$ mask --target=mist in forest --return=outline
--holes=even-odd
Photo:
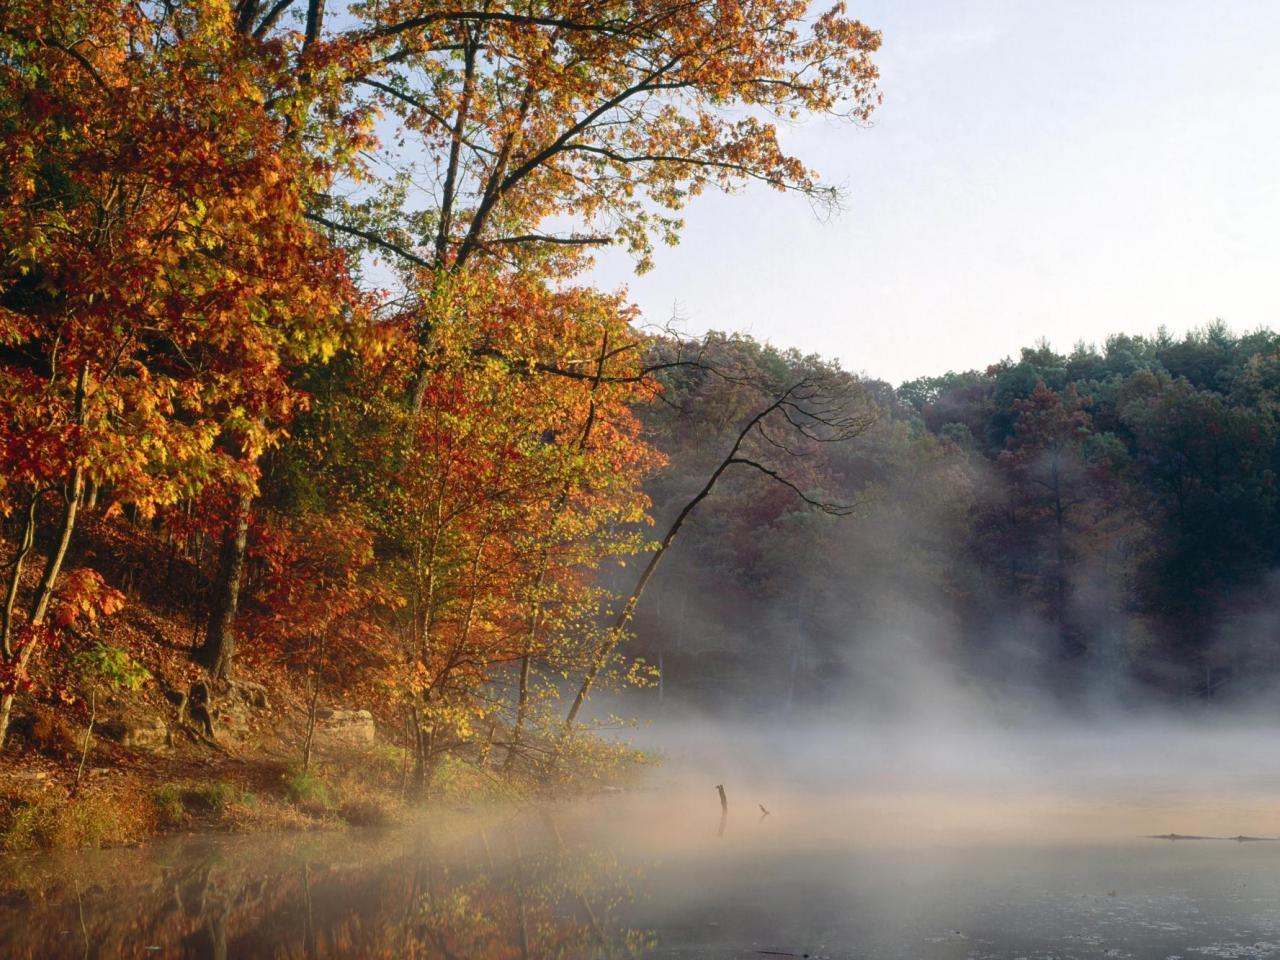
[[[714,813],[713,783],[730,783],[736,811],[749,816],[760,802],[775,813],[798,806],[802,828],[892,842],[1092,840],[1153,834],[1280,835],[1280,761],[1273,746],[1280,731],[1280,691],[1261,683],[1239,700],[1161,697],[1120,675],[1102,655],[1056,664],[1044,653],[1048,624],[1010,609],[977,658],[955,627],[958,619],[934,590],[909,597],[891,594],[896,567],[885,564],[886,575],[874,588],[861,581],[860,590],[879,589],[877,619],[869,628],[852,604],[843,612],[850,639],[817,657],[825,647],[779,610],[765,629],[789,655],[759,660],[773,674],[745,697],[723,696],[718,702],[667,680],[661,701],[652,689],[627,701],[645,718],[635,739],[666,757],[665,774]],[[1098,631],[1105,636],[1124,635],[1125,624],[1105,624]],[[809,609],[804,619],[837,619],[839,613]],[[1072,675],[1069,697],[1052,673]],[[1270,624],[1260,620],[1253,625],[1261,638]]]
[[[851,376],[847,383],[878,410],[871,427],[852,440],[793,456],[762,443],[770,463],[818,500],[855,505],[849,516],[829,516],[759,475],[729,475],[690,519],[636,613],[630,654],[661,667],[662,682],[595,707],[642,718],[634,741],[667,757],[665,776],[715,817],[715,783],[726,784],[734,813],[799,806],[804,824],[881,837],[1093,838],[1153,834],[1280,834],[1280,765],[1271,749],[1280,723],[1280,539],[1274,465],[1280,458],[1270,380],[1261,373],[1278,340],[1268,332],[1239,335],[1218,323],[1185,336],[1121,336],[1059,354],[1044,342],[980,371],[946,374],[897,386]],[[724,441],[711,380],[681,384],[648,425],[677,465],[649,487],[658,531],[685,500]],[[805,367],[805,357],[746,345],[762,365]]]
[[[721,591],[688,589],[700,573],[679,566],[651,600],[645,624],[669,646],[644,652],[671,665],[662,686],[628,694],[617,712],[639,715],[640,726],[622,734],[662,758],[657,783],[690,820],[708,831],[721,812],[714,785],[726,785],[732,825],[740,830],[770,830],[802,850],[836,844],[887,846],[1097,842],[1155,835],[1280,836],[1280,761],[1273,747],[1280,729],[1280,689],[1263,675],[1235,695],[1226,683],[1216,697],[1175,696],[1139,682],[1124,666],[1142,626],[1100,595],[1108,589],[1106,570],[1079,568],[1080,600],[1094,603],[1090,646],[1074,657],[1061,657],[1053,624],[1023,604],[985,611],[986,633],[975,639],[943,581],[918,576],[920,557],[909,549],[945,527],[937,512],[891,513],[888,509],[852,523],[839,563],[816,566],[789,601],[772,603],[737,635],[725,636],[724,623],[742,622],[732,581]],[[1205,643],[1214,656],[1228,645],[1269,644],[1276,624],[1255,610]],[[708,638],[751,655],[738,659],[688,651]],[[956,543],[933,546],[962,563]]]

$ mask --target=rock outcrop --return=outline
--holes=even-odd
[[[172,746],[172,738],[168,725],[162,718],[148,715],[123,715],[103,721],[95,727],[95,731],[102,736],[115,741],[124,746],[151,751],[163,750]]]

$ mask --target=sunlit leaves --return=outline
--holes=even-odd
[[[865,121],[877,103],[875,53],[880,35],[846,15],[842,4],[809,18],[807,4],[784,0],[690,3],[661,0],[608,4],[570,0],[539,8],[395,0],[353,6],[365,26],[354,31],[375,53],[360,90],[399,118],[406,148],[389,151],[392,164],[411,167],[436,197],[430,207],[401,221],[419,228],[437,266],[459,265],[474,258],[540,264],[542,269],[572,273],[599,243],[620,243],[634,252],[641,270],[651,265],[652,241],[675,242],[686,203],[709,186],[730,190],[752,181],[803,193],[822,205],[835,202],[836,193],[782,146],[777,125],[819,116]]]

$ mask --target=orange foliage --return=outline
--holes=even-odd
[[[225,31],[225,3],[193,3],[182,34],[138,16],[132,3],[20,3],[7,12],[5,37],[10,63],[0,71],[0,124],[17,131],[0,141],[0,227],[8,252],[0,276],[0,396],[5,462],[0,475],[0,502],[10,509],[19,487],[62,483],[72,460],[82,457],[90,480],[111,485],[117,498],[148,511],[219,479],[245,482],[255,454],[274,441],[279,423],[299,401],[285,380],[291,361],[336,350],[342,335],[342,316],[355,301],[341,254],[316,236],[302,216],[305,199],[323,173],[305,156],[284,121],[268,112],[264,101],[282,92],[284,63],[243,57]]]
[[[426,759],[466,736],[477,720],[525,722],[534,679],[576,669],[598,646],[600,564],[641,551],[648,503],[639,486],[661,459],[642,437],[634,408],[653,396],[635,311],[621,296],[570,284],[596,243],[622,242],[647,266],[654,237],[673,241],[685,203],[708,186],[730,189],[752,181],[833,201],[815,173],[782,149],[775,125],[814,114],[864,120],[875,105],[877,34],[835,7],[809,20],[801,0],[640,1],[622,6],[563,0],[542,7],[391,0],[352,3],[323,30],[324,3],[308,3],[304,35],[289,28],[288,4],[104,0],[15,0],[0,13],[0,512],[24,523],[11,568],[2,654],[20,674],[47,609],[55,631],[69,617],[108,613],[117,600],[80,575],[63,579],[60,605],[48,605],[86,489],[144,519],[159,515],[176,539],[227,529],[215,628],[235,615],[246,541],[253,564],[244,604],[259,644],[248,656],[301,661],[411,708]],[[57,494],[63,499],[57,549],[46,565],[23,644],[10,644],[23,564]],[[405,297],[359,289],[363,267],[334,238],[398,257]],[[436,170],[433,208],[413,209],[407,194],[425,168]],[[394,110],[398,135],[379,145],[371,125],[378,110]],[[520,663],[518,706],[495,690]],[[428,161],[402,176],[374,173],[423,156]]]

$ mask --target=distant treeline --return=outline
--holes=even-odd
[[[928,690],[931,664],[940,662],[990,697],[1012,698],[1049,689],[1066,699],[1125,706],[1152,697],[1175,702],[1256,697],[1278,678],[1275,569],[1280,558],[1277,417],[1280,389],[1280,336],[1266,330],[1239,335],[1217,321],[1182,337],[1117,335],[1062,355],[1043,342],[987,368],[913,380],[895,389],[879,381],[860,382],[880,413],[875,426],[854,442],[823,451],[812,481],[834,499],[859,504],[854,520],[828,517],[742,478],[707,506],[641,611],[638,632],[643,653],[665,666],[667,695],[687,702],[771,712],[853,696],[865,704],[887,704]],[[674,467],[653,484],[657,516],[675,509],[702,469],[698,451],[713,451],[731,433],[734,415],[709,400],[713,386],[705,376],[673,385],[648,420]],[[751,345],[774,364],[800,366],[802,357]]]

